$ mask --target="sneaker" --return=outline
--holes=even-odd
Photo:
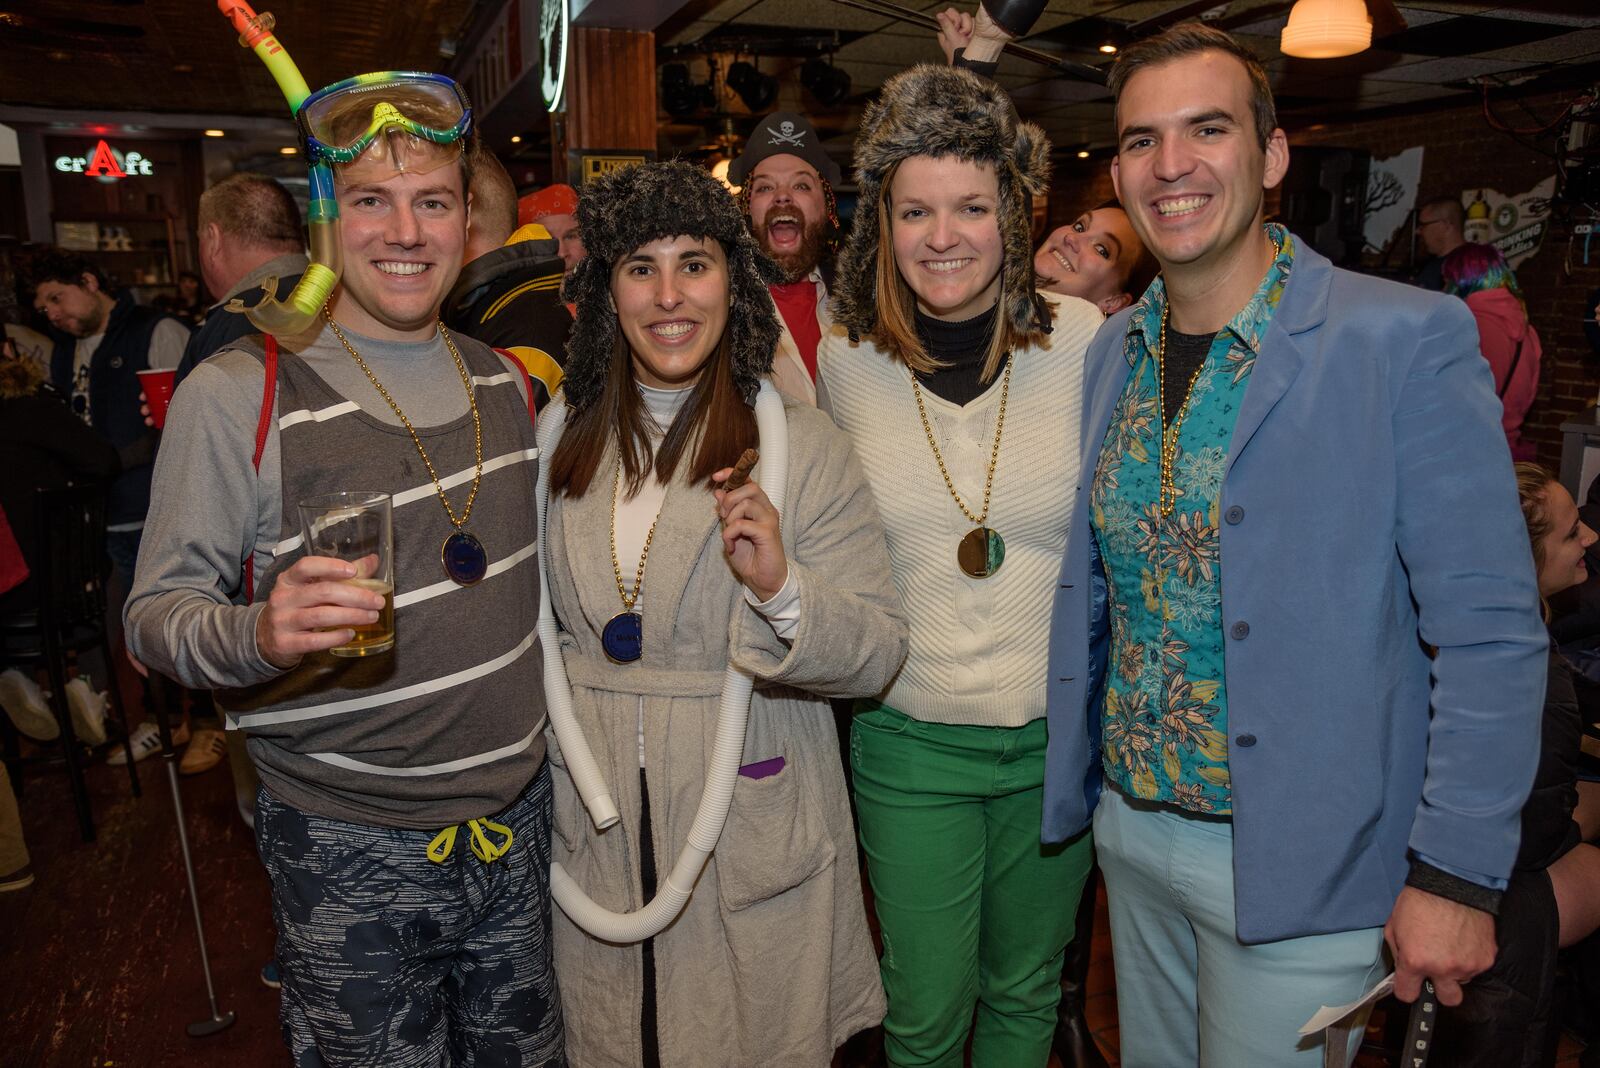
[[[129,744],[136,762],[142,761],[148,757],[160,752],[161,747],[159,731],[154,722],[147,720],[135,727],[129,736]],[[172,732],[172,743],[175,747],[183,745],[189,741],[190,735],[188,726],[185,722]],[[126,754],[122,747],[118,745],[107,758],[107,765],[122,766],[126,764]]]
[[[29,738],[39,741],[53,741],[59,737],[59,728],[41,689],[32,678],[15,669],[9,669],[0,674],[0,703],[18,731]]]
[[[20,890],[32,885],[34,881],[34,875],[31,869],[31,865],[25,865],[21,869],[6,875],[0,875],[0,892]]]
[[[196,728],[193,733],[192,738],[182,755],[179,766],[180,773],[186,775],[199,774],[210,770],[218,765],[227,756],[227,746],[224,734],[221,730],[206,728]]]
[[[263,966],[259,974],[263,984],[272,989],[281,989],[281,975],[275,958]]]
[[[104,691],[97,692],[92,688],[88,676],[81,675],[66,683],[66,695],[75,733],[80,741],[91,746],[96,746],[106,742],[105,716],[109,695]]]

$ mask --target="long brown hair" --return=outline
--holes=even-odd
[[[915,328],[916,296],[900,271],[894,253],[892,208],[890,191],[900,163],[896,163],[884,173],[877,207],[878,245],[875,269],[876,301],[876,321],[871,332],[872,340],[893,358],[905,364],[916,374],[929,374],[947,365],[928,352]],[[1031,262],[1016,267],[1006,264],[1003,259],[997,295],[995,320],[981,376],[983,383],[993,381],[1007,353],[1043,343],[1046,333],[1042,330],[1018,331],[998,306],[1005,294],[1004,272],[1009,269],[1033,271]]]
[[[589,490],[610,437],[615,432],[629,494],[636,494],[652,473],[663,484],[670,482],[686,455],[690,455],[689,482],[708,481],[715,471],[734,465],[743,451],[757,443],[755,416],[734,382],[729,334],[725,328],[711,356],[707,359],[687,401],[666,431],[660,447],[652,454],[649,415],[635,381],[632,352],[618,331],[601,398],[585,409],[572,414],[550,462],[552,492],[580,498]]]

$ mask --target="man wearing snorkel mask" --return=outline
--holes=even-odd
[[[381,73],[348,80],[308,96],[296,111],[310,160],[332,167],[338,226],[308,271],[343,272],[322,312],[299,332],[245,337],[196,368],[172,398],[157,467],[151,525],[128,613],[131,646],[142,662],[195,688],[216,689],[231,728],[244,730],[263,785],[257,804],[257,844],[272,881],[284,1034],[296,1065],[565,1065],[549,938],[550,786],[545,760],[533,493],[536,451],[523,368],[439,323],[439,307],[460,273],[470,211],[471,111],[455,82],[431,74]],[[387,493],[393,504],[393,648],[369,656],[329,655],[386,608],[361,565],[305,553],[297,504],[338,490]]]

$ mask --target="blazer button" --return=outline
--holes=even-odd
[[[1228,508],[1225,513],[1224,518],[1228,524],[1235,525],[1241,522],[1244,517],[1244,509],[1236,505]]]
[[[1253,734],[1246,733],[1238,736],[1234,739],[1234,744],[1241,748],[1246,748],[1254,746],[1257,740]]]
[[[1248,623],[1243,621],[1238,621],[1232,625],[1230,632],[1232,637],[1237,640],[1241,640],[1247,637],[1250,631]]]

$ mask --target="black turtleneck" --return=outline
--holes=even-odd
[[[915,319],[916,330],[928,353],[946,366],[929,374],[918,374],[919,384],[944,400],[964,406],[982,395],[992,383],[981,382],[983,366],[987,356],[999,302],[977,316],[960,322],[948,322],[930,317],[918,310]]]

